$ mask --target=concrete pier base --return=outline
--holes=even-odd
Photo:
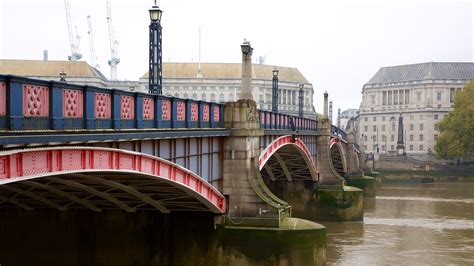
[[[217,258],[222,265],[237,265],[241,266],[246,265],[325,265],[326,259],[326,228],[319,224],[306,220],[294,218],[284,218],[279,228],[270,228],[235,226],[223,226],[218,229],[218,240],[221,250],[217,253],[225,256]]]
[[[363,205],[364,193],[361,189],[349,186],[325,186],[316,190],[316,203],[318,207],[316,210],[316,216],[318,220],[325,221],[363,221]]]
[[[347,184],[350,186],[358,188],[363,190],[364,192],[364,197],[367,198],[375,198],[377,189],[378,187],[378,182],[376,178],[368,176],[364,176],[366,177],[351,177],[347,179]]]

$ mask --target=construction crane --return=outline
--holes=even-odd
[[[107,18],[109,35],[111,58],[108,62],[108,63],[111,68],[111,80],[116,80],[117,70],[117,66],[120,62],[120,60],[118,57],[118,43],[119,43],[115,38],[115,33],[113,27],[111,11],[111,7],[110,0],[106,0],[107,10]]]
[[[72,29],[72,25],[70,8],[68,0],[64,0],[66,13],[67,22],[69,37],[71,49],[71,55],[67,57],[69,61],[76,61],[81,59],[82,55],[79,50],[80,37],[77,31],[77,27],[75,27],[76,33],[75,31],[76,35],[74,38],[74,34]]]
[[[90,47],[91,65],[96,68],[97,68],[98,70],[99,66],[97,63],[97,58],[95,54],[95,52],[93,36],[92,28],[91,17],[90,15],[87,16],[88,26],[89,43]]]

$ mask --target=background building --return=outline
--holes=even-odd
[[[221,102],[235,101],[240,97],[241,75],[242,64],[238,63],[163,63],[163,93],[167,95],[198,100]],[[148,72],[137,81],[110,81],[99,71],[83,61],[59,61],[37,60],[0,60],[0,73],[16,75],[49,80],[59,80],[59,73],[64,70],[67,82],[76,84],[135,91],[148,92]],[[298,116],[299,100],[299,84],[304,84],[304,117],[315,118],[316,114],[313,104],[313,98],[314,92],[312,84],[295,68],[285,67],[279,67],[279,112]],[[272,88],[272,74],[273,66],[254,64],[252,71],[253,96],[260,109],[271,110]]]
[[[357,117],[359,113],[359,110],[357,109],[348,109],[341,112],[340,113],[340,108],[338,111],[337,124],[337,126],[342,129],[347,131],[350,128],[347,128],[348,122],[353,118]]]
[[[362,101],[359,116],[359,142],[366,153],[376,153],[378,146],[380,154],[396,154],[398,122],[400,114],[403,118],[405,152],[412,157],[422,157],[419,159],[426,159],[434,154],[434,146],[439,133],[438,124],[452,108],[455,93],[463,89],[464,85],[474,77],[474,63],[443,63],[432,62],[426,63],[386,67],[382,67],[362,88]]]
[[[235,101],[240,97],[241,83],[241,73],[242,67],[241,63],[163,63],[163,72],[164,94],[184,98],[199,100],[218,102],[226,102]],[[316,113],[313,104],[313,96],[314,92],[312,84],[295,68],[277,66],[279,72],[278,76],[279,80],[278,86],[279,92],[279,112],[294,115],[298,115],[298,110],[299,84],[304,84],[304,117],[316,118]],[[259,109],[266,110],[271,110],[272,90],[272,74],[273,66],[256,64],[252,64],[252,72],[253,98],[257,103]],[[140,80],[140,91],[148,91],[148,71]]]

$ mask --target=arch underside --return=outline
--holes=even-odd
[[[27,210],[33,210],[45,208],[52,208],[61,211],[66,211],[70,209],[87,209],[98,212],[109,209],[119,209],[129,212],[145,210],[155,210],[165,213],[176,211],[204,211],[222,214],[225,210],[225,199],[219,192],[203,179],[194,173],[174,163],[152,156],[140,153],[108,148],[88,147],[57,147],[0,152],[0,208],[18,207]]]
[[[334,169],[337,173],[339,176],[343,177],[346,173],[347,172],[344,159],[344,155],[341,150],[343,148],[341,148],[339,143],[336,143],[330,146],[330,155],[331,159],[330,163],[332,164]]]
[[[152,210],[168,213],[172,211],[209,211],[209,207],[198,200],[190,193],[173,185],[169,182],[152,177],[135,173],[105,172],[86,172],[43,177],[5,184],[0,186],[0,208],[19,207],[28,210],[35,210],[45,208],[52,208],[62,211],[66,211],[70,209],[88,209],[98,212],[109,209],[119,209],[129,212]]]
[[[311,171],[307,164],[307,163],[302,154],[294,147],[290,145],[286,145],[277,150],[268,160],[263,168],[262,167],[261,174],[263,179],[272,181],[283,180],[289,181],[304,180],[313,180]]]

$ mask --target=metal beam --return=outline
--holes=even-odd
[[[291,174],[286,165],[286,164],[278,153],[274,153],[274,155],[284,172],[285,175],[287,179],[287,181],[290,181],[291,183],[292,179]]]
[[[266,170],[271,181],[276,181],[277,179],[273,173],[271,165],[270,167],[268,163],[264,165],[264,169]]]
[[[135,209],[122,202],[111,195],[107,193],[99,191],[95,189],[74,181],[68,180],[63,179],[55,177],[48,177],[48,181],[49,180],[66,185],[72,187],[83,190],[91,194],[102,198],[114,204],[120,208],[128,212],[135,212]]]
[[[36,194],[33,192],[20,189],[12,185],[2,185],[1,188],[9,190],[13,192],[27,196],[37,200],[47,205],[52,208],[54,208],[60,211],[67,211],[68,209],[69,208],[60,205],[48,199]]]
[[[52,193],[62,196],[67,199],[73,202],[79,203],[80,204],[87,208],[97,212],[101,212],[102,210],[90,202],[86,200],[82,199],[71,194],[58,189],[50,186],[33,181],[23,181],[22,183],[26,184],[33,187],[46,190]]]
[[[35,209],[29,206],[19,202],[16,200],[12,198],[5,197],[0,195],[0,200],[4,201],[5,202],[9,202],[28,211],[32,211]]]
[[[125,185],[117,182],[104,179],[93,176],[81,174],[74,174],[70,175],[73,176],[93,181],[109,186],[113,188],[122,190],[151,205],[163,213],[170,213],[170,211],[164,206],[159,202],[135,189]]]

